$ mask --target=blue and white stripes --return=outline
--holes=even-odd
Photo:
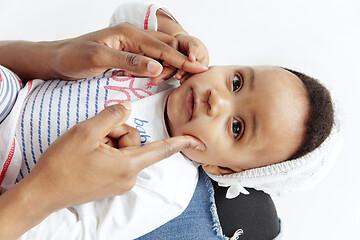
[[[31,90],[25,101],[18,125],[16,135],[21,144],[23,163],[17,179],[18,182],[25,177],[31,170],[37,162],[38,159],[48,146],[67,130],[77,123],[89,118],[104,108],[105,97],[106,93],[100,90],[109,82],[104,79],[97,78],[95,79],[86,79],[75,81],[71,81],[49,80],[44,82]]]
[[[0,66],[0,79],[1,83],[0,92],[0,124],[6,117],[9,113],[13,106],[16,100],[17,94],[21,87],[17,76],[3,66]]]
[[[146,89],[148,81],[142,79],[133,83],[126,76],[123,81],[119,76],[113,77],[116,71],[110,71],[100,76],[74,81],[70,81],[52,80],[44,81],[37,79],[33,80],[31,85],[27,85],[25,89],[29,91],[24,101],[18,119],[14,119],[17,123],[15,136],[20,148],[19,154],[22,160],[21,168],[17,178],[18,182],[29,174],[43,152],[61,135],[74,125],[91,117],[97,114],[105,108],[105,103],[110,100],[116,102],[127,99],[127,95],[120,91],[116,91],[116,89],[129,89],[133,88]],[[107,86],[112,86],[115,90],[109,91]],[[137,95],[133,95],[134,100],[138,99]]]

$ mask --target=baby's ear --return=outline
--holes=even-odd
[[[202,167],[204,170],[205,171],[211,174],[216,175],[222,175],[235,173],[235,171],[229,168],[218,166],[206,164],[203,164]]]

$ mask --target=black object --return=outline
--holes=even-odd
[[[243,233],[239,239],[244,240],[266,240],[273,239],[280,233],[280,225],[275,206],[270,196],[262,191],[258,191],[251,188],[246,189],[251,193],[248,195],[240,194],[239,196],[233,199],[226,199],[225,195],[228,188],[221,187],[220,188],[216,182],[212,181],[215,193],[215,201],[220,222],[223,232],[226,236],[231,237],[238,229],[242,229]]]

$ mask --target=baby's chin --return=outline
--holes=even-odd
[[[202,164],[202,163],[193,158],[193,156],[192,152],[194,151],[198,151],[200,150],[188,149],[184,149],[186,150],[182,150],[181,153],[190,160],[198,164]]]
[[[165,111],[164,116],[167,130],[169,137],[184,136],[183,134],[180,134],[175,131],[175,130],[170,127],[169,120],[167,115],[167,111]],[[192,161],[197,163],[200,164],[202,164],[201,163],[197,161],[192,158],[193,154],[196,150],[198,152],[201,150],[191,149],[185,149],[181,151],[182,154]],[[193,136],[191,136],[197,139],[199,139]],[[205,143],[204,145],[206,146]]]
[[[204,164],[203,160],[202,162],[201,160],[205,159],[204,158],[202,155],[204,154],[203,151],[195,149],[185,149],[181,151],[182,154],[190,160],[198,164]]]

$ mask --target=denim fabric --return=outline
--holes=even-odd
[[[193,196],[188,206],[182,214],[162,226],[147,234],[137,239],[140,240],[157,240],[161,239],[202,240],[215,240],[224,239],[221,235],[220,224],[217,216],[214,198],[214,191],[210,180],[201,168],[199,168],[199,180]]]

